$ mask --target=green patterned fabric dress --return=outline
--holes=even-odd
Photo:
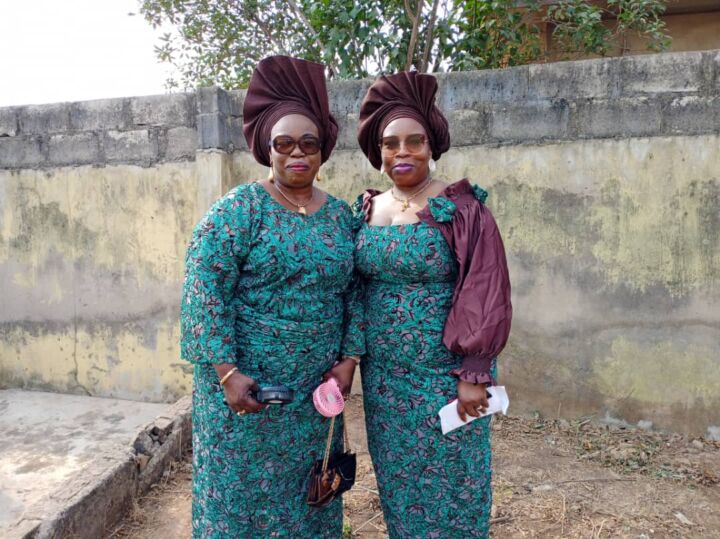
[[[367,351],[361,364],[364,402],[369,447],[379,487],[382,506],[390,538],[409,539],[487,537],[492,499],[491,478],[490,418],[480,419],[445,436],[441,433],[438,414],[440,408],[456,397],[456,380],[448,372],[462,363],[462,358],[448,350],[442,343],[443,328],[452,303],[458,264],[439,229],[422,222],[412,225],[380,226],[362,225],[356,239],[356,266],[363,279],[367,325],[366,341]]]
[[[252,538],[275,537],[308,538],[339,538],[342,525],[342,505],[339,499],[322,510],[306,505],[306,481],[313,461],[322,456],[330,422],[314,409],[311,393],[341,353],[363,354],[363,336],[351,326],[346,292],[353,273],[353,237],[351,212],[347,204],[330,196],[317,213],[304,217],[279,205],[259,183],[237,186],[213,206],[194,231],[186,259],[186,274],[181,313],[183,359],[195,363],[193,398],[193,536],[197,538]],[[285,406],[271,406],[261,413],[238,416],[223,403],[224,394],[212,364],[233,363],[260,384],[284,384],[296,391],[295,402]],[[342,428],[337,428],[335,444],[339,447]],[[349,328],[343,345],[343,326]]]

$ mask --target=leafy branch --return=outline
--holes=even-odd
[[[175,67],[179,77],[168,81],[169,88],[216,84],[229,88],[243,87],[248,81],[257,62],[267,55],[282,53],[325,63],[330,78],[361,78],[412,68],[426,72],[498,68],[546,60],[560,55],[565,58],[593,55],[623,54],[640,45],[655,52],[666,49],[670,42],[662,16],[667,0],[607,0],[602,6],[591,0],[558,0],[550,4],[534,0],[327,0],[140,0],[140,10],[148,23],[157,28],[170,26],[172,31],[163,34],[154,50],[158,59]],[[550,29],[549,50],[543,40],[542,27]]]

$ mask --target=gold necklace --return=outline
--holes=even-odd
[[[432,182],[432,178],[428,178],[423,186],[409,196],[405,198],[400,198],[396,196],[394,190],[394,186],[391,190],[391,196],[397,201],[402,203],[401,212],[405,212],[409,208],[411,199],[412,200],[422,193],[429,187]]]
[[[314,188],[309,199],[301,204],[290,198],[281,190],[277,182],[272,182],[275,187],[281,196],[288,202],[298,208],[297,212],[304,216],[307,216],[307,206],[313,201],[314,195]]]

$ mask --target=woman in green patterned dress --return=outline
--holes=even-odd
[[[322,456],[330,422],[315,411],[311,395],[324,376],[334,375],[344,392],[349,391],[356,364],[354,356],[364,352],[362,334],[352,323],[352,312],[347,291],[353,271],[353,221],[348,205],[313,186],[321,163],[328,159],[336,140],[337,126],[329,111],[322,65],[286,57],[270,57],[260,62],[252,78],[244,104],[244,133],[257,162],[272,168],[271,179],[236,187],[216,203],[195,228],[187,253],[185,281],[181,312],[183,358],[194,363],[193,414],[193,536],[197,538],[339,538],[342,525],[342,505],[340,499],[321,509],[306,505],[306,480],[314,460]],[[263,406],[251,396],[258,386],[283,384],[295,391],[295,401],[284,406]]]
[[[390,538],[408,539],[488,537],[492,499],[491,478],[490,418],[481,418],[444,436],[440,428],[438,410],[457,397],[460,417],[477,416],[488,406],[486,386],[494,383],[496,355],[503,349],[509,334],[511,314],[509,278],[502,241],[494,220],[484,203],[486,192],[464,180],[449,185],[430,177],[434,163],[449,147],[448,123],[434,103],[437,85],[433,76],[412,72],[380,77],[368,91],[360,110],[359,144],[373,165],[387,173],[393,184],[387,192],[367,191],[355,204],[361,224],[356,240],[355,266],[362,276],[367,323],[366,354],[361,364],[368,441]]]

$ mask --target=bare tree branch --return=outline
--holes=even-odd
[[[461,8],[453,3],[452,8],[448,10],[448,0],[443,0],[442,5],[442,18],[446,20],[455,20],[457,12]],[[437,72],[440,67],[443,57],[442,51],[438,51],[438,53],[434,58],[431,73]],[[440,41],[437,45],[441,46]]]
[[[412,20],[413,24],[412,30],[407,56],[405,70],[408,71],[412,65],[415,51],[419,26],[422,16],[422,12],[424,0],[417,0],[417,11],[414,19]],[[407,6],[407,0],[406,1]]]
[[[429,61],[430,52],[432,48],[434,28],[437,16],[437,12],[440,0],[434,0],[430,18],[426,32],[425,39],[424,49],[421,62],[420,72],[427,72]]]
[[[416,18],[414,12],[415,11],[411,8],[409,0],[404,0],[404,4],[406,12],[407,15],[413,25],[416,23]]]

